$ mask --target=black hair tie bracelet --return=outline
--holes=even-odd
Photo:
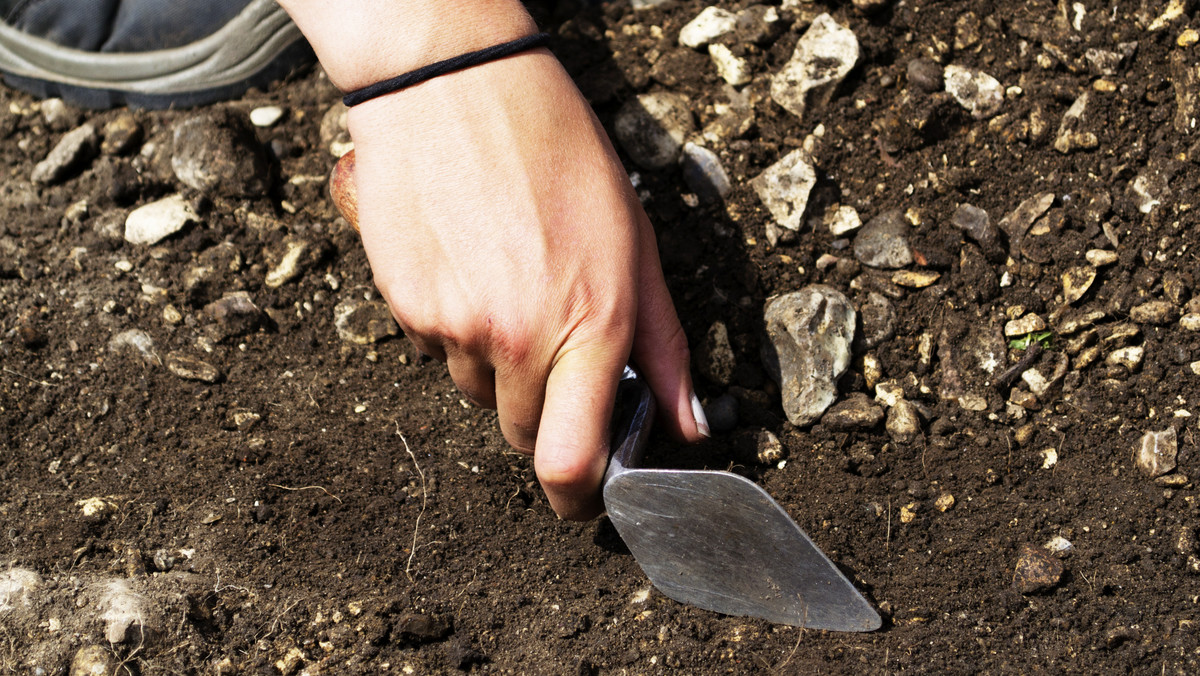
[[[547,32],[532,35],[457,56],[425,66],[392,78],[360,88],[345,95],[342,100],[346,106],[351,107],[381,96],[392,93],[442,75],[502,58],[516,53],[543,46],[548,43],[550,36]]]

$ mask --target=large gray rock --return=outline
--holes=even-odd
[[[798,117],[803,118],[806,110],[811,104],[822,105],[829,100],[838,85],[854,67],[859,57],[859,47],[855,34],[850,30],[838,24],[828,13],[817,16],[797,44],[791,60],[771,79],[771,97],[777,104]]]
[[[780,384],[784,410],[791,424],[802,426],[815,423],[834,402],[837,394],[836,382],[849,365],[856,320],[856,313],[850,301],[836,289],[822,285],[813,285],[798,291],[777,297],[768,302],[765,314],[766,328],[770,342],[770,350],[764,355],[767,369]]]
[[[869,221],[856,236],[853,249],[855,257],[864,265],[874,268],[896,269],[913,263],[912,252],[907,238],[910,228],[900,211],[895,210],[882,213]]]
[[[614,132],[618,142],[636,164],[648,170],[659,170],[675,164],[679,157],[685,140],[694,130],[694,123],[685,97],[671,93],[652,93],[641,95],[626,102],[618,112],[614,122]]]

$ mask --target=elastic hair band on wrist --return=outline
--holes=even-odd
[[[348,108],[449,73],[485,63],[527,50],[543,46],[548,43],[550,35],[543,32],[457,56],[425,66],[392,78],[360,88],[344,95],[343,102]]]

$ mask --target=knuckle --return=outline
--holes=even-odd
[[[485,321],[488,328],[488,341],[491,353],[497,363],[512,364],[525,364],[536,351],[536,339],[530,332],[517,327],[507,322],[500,321],[492,316],[488,316]]]
[[[598,289],[593,286],[585,286],[577,290],[572,300],[572,313],[576,318],[576,327],[588,334],[603,338],[615,338],[631,332],[636,314],[635,304],[624,293],[618,293],[611,289]]]
[[[657,346],[657,350],[667,358],[679,364],[685,364],[690,363],[691,353],[687,337],[681,325],[676,323],[670,333],[666,336],[661,345]]]

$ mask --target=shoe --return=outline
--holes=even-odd
[[[74,105],[90,108],[107,108],[122,105],[147,108],[191,107],[236,97],[252,86],[262,87],[316,61],[300,31],[274,0],[0,0],[0,71],[8,85],[42,98],[59,97]]]

